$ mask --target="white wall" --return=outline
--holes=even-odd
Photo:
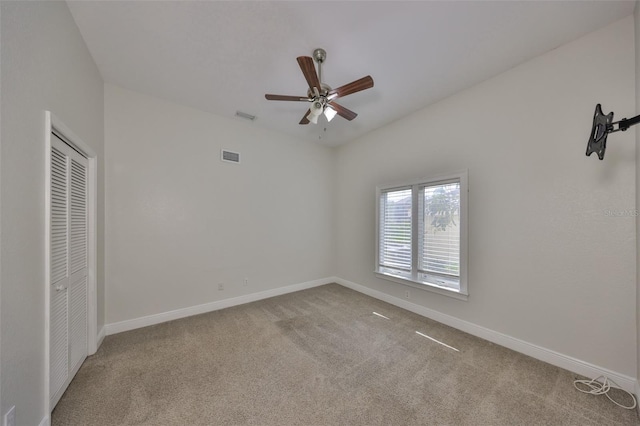
[[[64,2],[3,2],[0,25],[2,42],[1,63],[2,90],[1,109],[2,122],[1,129],[1,225],[2,238],[0,249],[2,262],[0,300],[2,346],[0,355],[1,391],[0,415],[4,414],[11,406],[16,405],[17,425],[37,425],[47,415],[45,406],[44,347],[45,340],[44,235],[45,168],[44,111],[49,109],[98,153],[98,168],[102,171],[103,145],[103,85],[101,77]],[[102,262],[103,214],[99,214],[98,244],[100,248],[98,254],[99,328],[103,323],[103,267]],[[98,212],[103,211],[103,176],[101,171],[98,178]]]
[[[336,211],[337,276],[400,298],[407,287],[374,277],[375,185],[469,169],[469,301],[462,301],[421,290],[410,290],[414,303],[622,374],[636,377],[636,325],[635,217],[606,217],[605,210],[622,211],[635,209],[635,152],[633,131],[611,135],[605,160],[584,156],[594,108],[599,101],[607,112],[614,110],[617,118],[634,115],[634,21],[632,16],[568,44],[348,144],[338,149]]]
[[[640,215],[636,217],[636,315],[637,363],[637,374],[636,378],[640,380],[640,266]],[[636,0],[634,11],[635,59],[635,109],[633,114],[628,114],[634,116],[640,113],[639,109],[640,103],[640,6],[640,1]],[[636,148],[636,211],[640,211],[640,131],[636,130],[635,134],[636,138],[635,142]],[[640,387],[636,387],[636,397],[640,397]],[[640,414],[640,406],[637,407]]]
[[[107,320],[109,324],[331,276],[333,271],[331,202],[332,204],[333,154],[331,149],[260,129],[249,122],[224,118],[135,93],[118,87],[105,85],[105,130],[107,166],[106,212]],[[220,161],[220,148],[241,152],[241,164],[231,164]],[[218,283],[224,283],[224,291],[218,291]],[[249,279],[248,287],[243,285],[244,277]]]

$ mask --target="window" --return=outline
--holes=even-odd
[[[385,185],[377,188],[377,231],[376,274],[382,278],[428,289],[439,293],[466,297],[467,293],[466,267],[467,209],[467,173],[463,172],[432,179],[426,179],[401,185]]]

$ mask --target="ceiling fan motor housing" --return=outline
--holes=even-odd
[[[327,95],[332,89],[329,85],[324,83],[320,83],[321,87],[320,88],[319,95],[322,97],[326,97]],[[308,89],[307,94],[310,99],[312,99],[316,97],[314,92],[310,89]]]

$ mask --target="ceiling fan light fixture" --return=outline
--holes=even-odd
[[[329,122],[337,115],[337,111],[329,106],[330,105],[327,105],[324,110],[324,114],[328,121]]]
[[[317,100],[313,102],[311,108],[310,107],[311,114],[318,116],[318,115],[322,114],[324,105],[322,105],[324,104],[320,101]]]
[[[315,115],[312,113],[310,113],[307,117],[307,118],[311,123],[316,124],[318,123],[318,119],[319,115]]]
[[[312,103],[312,104],[310,108],[310,112],[307,117],[307,119],[311,122],[315,124],[317,124],[318,118],[323,112],[324,108],[323,103],[317,100]]]

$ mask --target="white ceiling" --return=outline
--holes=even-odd
[[[71,12],[106,82],[230,118],[239,110],[258,116],[251,125],[264,127],[328,145],[342,144],[590,32],[633,13],[634,1],[493,2],[307,1],[294,2],[184,1],[165,2],[153,1],[68,1]],[[351,123],[338,116],[329,124],[322,116],[318,125],[298,125],[308,107],[307,103],[266,101],[264,93],[306,96],[307,86],[296,60],[296,56],[310,56],[317,46],[327,50],[327,59],[323,66],[323,80],[334,88],[369,74],[375,81],[374,88],[341,98],[340,104],[359,113]]]

